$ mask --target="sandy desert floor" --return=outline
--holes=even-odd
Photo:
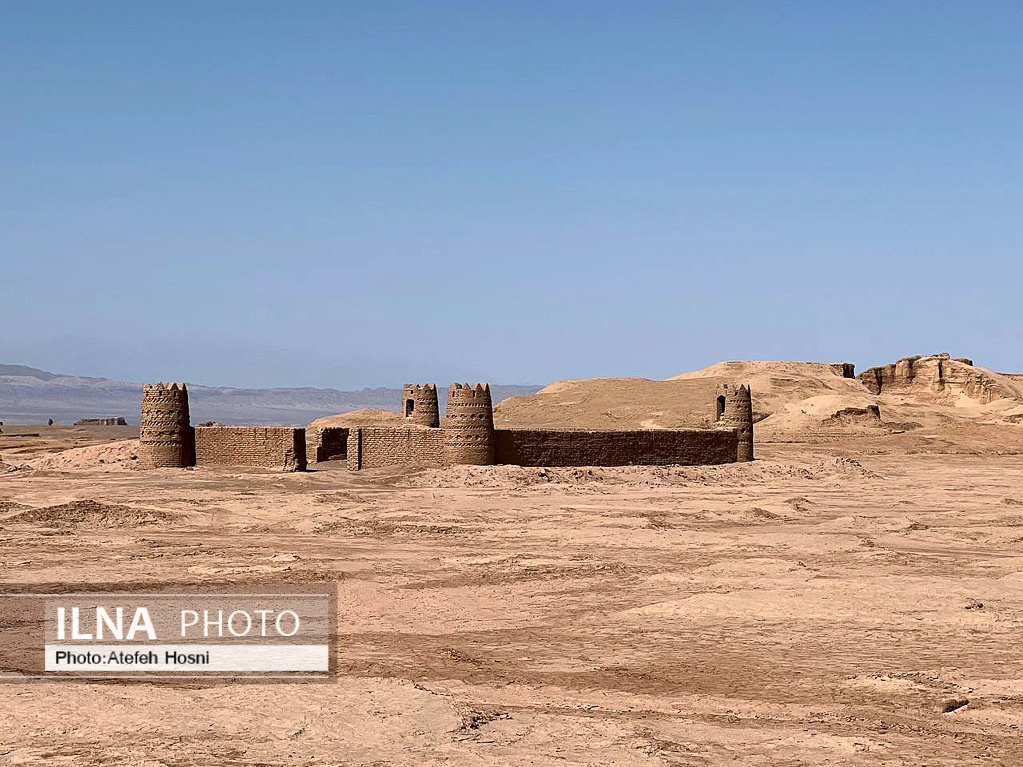
[[[110,458],[84,466],[57,461],[0,475],[1,581],[287,582],[333,579],[339,590],[339,680],[330,684],[0,684],[0,763],[66,765],[946,765],[1023,763],[1023,427],[953,432],[815,438],[813,442],[759,443],[757,462],[720,467],[580,469],[456,468],[407,474],[377,470],[351,475],[333,463],[293,475],[199,469],[137,472]],[[51,511],[19,519],[27,509],[55,506]],[[25,455],[0,454],[9,465]]]

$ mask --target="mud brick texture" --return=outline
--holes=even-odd
[[[190,420],[187,389],[184,383],[171,383],[166,385],[161,382],[156,384],[144,384],[141,405],[139,467],[144,469],[188,467],[194,464],[193,436]]]
[[[573,430],[503,429],[496,432],[496,463],[526,466],[609,466],[632,465],[690,465],[731,463],[737,460],[738,430],[725,429],[654,430]]]
[[[248,426],[194,427],[196,466],[237,466],[267,468],[285,472],[304,471],[306,467],[305,428]]]
[[[347,452],[347,467],[350,471],[396,465],[407,465],[429,467],[444,466],[445,446],[444,430],[423,427],[401,426],[397,427],[362,427],[349,429]]]
[[[732,428],[711,429],[623,431],[619,430],[519,429],[494,430],[495,450],[493,463],[532,466],[691,465],[731,463],[737,461],[739,430]],[[349,433],[347,466],[349,470],[404,465],[427,467],[438,467],[456,463],[447,447],[448,430],[407,427],[352,428]]]
[[[404,384],[400,411],[408,424],[435,428],[439,427],[439,405],[436,385],[432,383],[425,384]]]

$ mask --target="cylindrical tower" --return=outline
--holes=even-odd
[[[724,383],[719,389],[716,401],[718,423],[724,426],[737,429],[738,435],[737,461],[752,461],[754,457],[754,436],[751,391],[748,385],[732,386]]]
[[[492,465],[495,461],[496,436],[493,419],[493,408],[489,385],[477,383],[473,385],[453,383],[449,386],[447,405],[447,422],[444,430],[445,460],[447,464]]]
[[[422,385],[406,384],[403,387],[401,411],[406,423],[410,424],[436,428],[440,427],[438,396],[435,384],[430,383]]]
[[[190,423],[187,388],[184,383],[172,383],[166,386],[162,382],[155,384],[144,384],[141,411],[139,463],[141,468],[184,467],[194,465],[194,435]]]

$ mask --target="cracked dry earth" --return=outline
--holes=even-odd
[[[339,595],[338,681],[327,684],[0,684],[0,763],[66,765],[902,765],[1019,764],[1023,759],[1019,725],[1023,719],[1023,444],[1017,428],[980,450],[906,435],[758,446],[757,462],[723,467],[586,469],[459,468],[415,473],[375,471],[351,475],[333,463],[296,475],[214,470],[136,472],[103,465],[64,471],[23,469],[0,476],[0,538],[4,582],[103,581],[200,582],[336,581]]]

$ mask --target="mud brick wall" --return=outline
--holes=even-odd
[[[303,471],[306,467],[305,428],[245,426],[194,427],[196,466],[246,466],[277,469],[283,471]]]
[[[736,429],[640,430],[572,430],[498,429],[496,433],[496,463],[529,466],[607,466],[630,465],[690,465],[731,463],[737,461],[738,433]]]
[[[75,426],[126,426],[127,424],[125,417],[111,417],[107,418],[90,418],[80,419],[74,423]]]
[[[394,427],[362,427],[349,429],[347,452],[347,467],[350,471],[396,465],[414,465],[430,467],[438,467],[444,465],[444,430],[411,426]]]
[[[349,432],[349,427],[324,427],[316,430],[307,430],[307,457],[311,463],[338,459],[345,459],[347,455],[347,444]]]

